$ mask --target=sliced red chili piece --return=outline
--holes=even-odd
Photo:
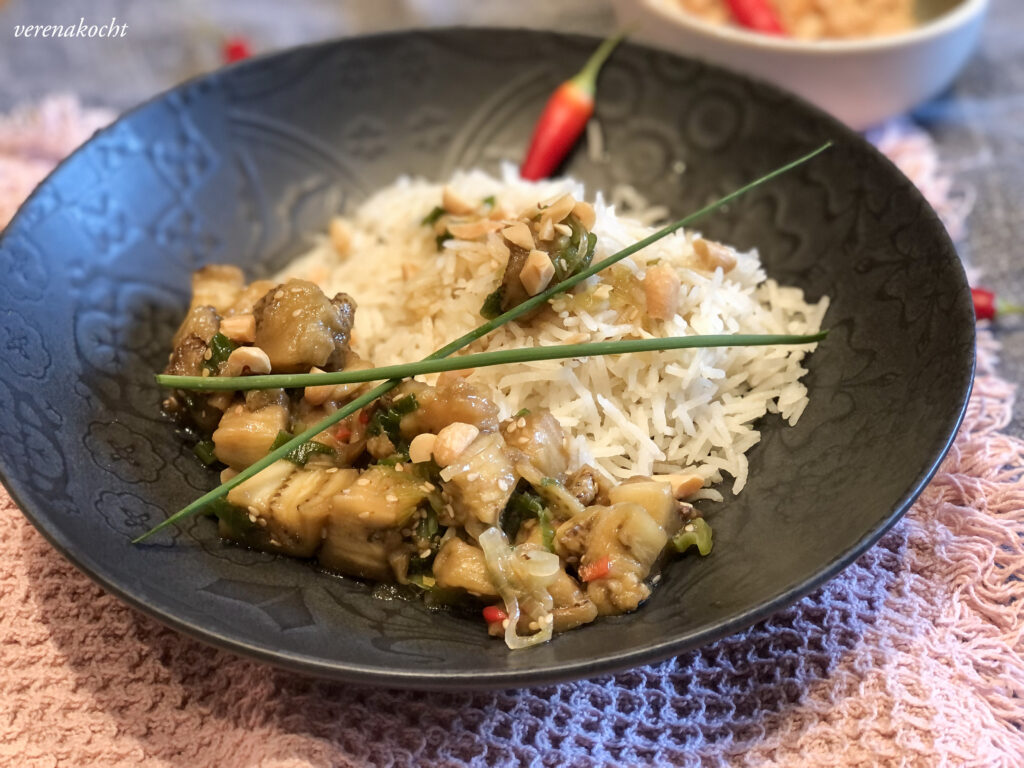
[[[581,581],[588,582],[606,577],[610,571],[610,559],[607,555],[595,561],[587,564],[581,565],[578,571]]]
[[[490,605],[483,608],[482,613],[484,618],[489,624],[494,623],[501,622],[509,618],[505,610],[496,605]]]

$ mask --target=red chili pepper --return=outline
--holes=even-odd
[[[224,41],[222,47],[222,57],[225,63],[233,63],[248,58],[252,55],[251,47],[248,41],[242,37],[231,37]]]
[[[364,425],[368,424],[371,417],[369,412],[366,408],[360,411],[359,418],[359,422]]]
[[[725,0],[732,16],[739,25],[764,34],[781,35],[786,34],[779,17],[769,0]]]
[[[346,424],[342,423],[336,429],[334,433],[334,438],[340,442],[347,442],[352,435],[352,431]]]
[[[490,605],[483,608],[482,613],[485,620],[490,624],[504,621],[504,620],[508,619],[508,613],[497,605]]]
[[[606,577],[610,571],[610,559],[607,555],[595,561],[581,566],[578,571],[581,581],[588,582]]]
[[[558,167],[578,140],[594,110],[594,97],[598,75],[604,63],[622,38],[621,34],[603,42],[578,74],[558,87],[549,99],[535,127],[527,154],[520,170],[521,177],[528,180],[536,180],[546,178]]]
[[[994,292],[981,288],[972,288],[971,291],[977,320],[995,320],[999,317],[1006,314],[1019,314],[1024,313],[1024,305],[1010,303],[998,298]]]

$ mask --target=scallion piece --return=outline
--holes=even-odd
[[[193,452],[205,466],[213,466],[218,460],[215,454],[215,445],[212,440],[206,439],[198,442],[194,447]]]
[[[212,374],[216,375],[219,371],[221,363],[225,362],[237,345],[222,333],[218,332],[213,336],[208,344],[208,349],[210,356],[204,362],[204,367]]]
[[[309,440],[297,446],[281,457],[299,466],[304,467],[312,456],[318,454],[334,454],[334,449],[323,443],[313,440]],[[271,452],[293,441],[293,435],[285,431],[280,431],[271,445]]]
[[[729,193],[695,212],[666,226],[646,237],[536,295],[444,346],[427,358],[432,359],[445,358],[488,334],[495,329],[527,313],[580,282],[672,233],[686,226],[757,187],[807,162],[829,148],[833,142],[827,142],[814,150]],[[289,442],[251,465],[232,478],[167,518],[149,531],[134,539],[132,543],[138,543],[153,534],[197,512],[213,500],[223,497],[233,488],[277,461],[294,448],[377,399],[400,384],[402,379],[389,379],[349,403],[298,435]]]
[[[683,529],[673,537],[672,543],[677,552],[682,553],[694,546],[696,546],[700,555],[705,556],[711,552],[713,541],[712,530],[709,524],[702,518],[696,518],[686,524]]]

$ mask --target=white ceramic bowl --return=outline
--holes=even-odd
[[[864,129],[907,111],[947,88],[977,46],[989,0],[964,0],[948,12],[903,34],[859,40],[808,41],[757,34],[738,27],[711,24],[681,9],[676,0],[612,0],[621,25],[632,28],[631,39],[715,63],[776,84],[807,99],[857,129]]]

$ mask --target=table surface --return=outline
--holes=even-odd
[[[244,5],[230,0],[215,0],[168,3],[140,3],[129,0],[92,0],[88,6],[88,21],[99,23],[113,17],[129,26],[123,39],[14,39],[8,31],[16,24],[73,23],[81,17],[83,6],[76,0],[11,0],[0,8],[0,33],[6,37],[0,60],[0,110],[54,91],[72,91],[88,104],[123,109],[219,63],[219,34],[241,34],[251,40],[256,50],[268,50],[316,40],[414,26],[480,25],[528,26],[605,35],[615,26],[608,0],[476,0],[472,3],[446,0],[294,0],[248,0]],[[1024,114],[1024,5],[1016,0],[994,0],[979,52],[948,92],[918,109],[912,117],[935,138],[943,164],[959,188],[976,198],[960,250],[966,262],[974,268],[979,285],[998,286],[1000,294],[1024,304],[1024,274],[1017,250],[1024,234]],[[1003,346],[1001,373],[1012,382],[1024,381],[1024,319],[1012,316],[998,326],[995,334]],[[1024,437],[1024,414],[1018,409],[1007,431]]]

